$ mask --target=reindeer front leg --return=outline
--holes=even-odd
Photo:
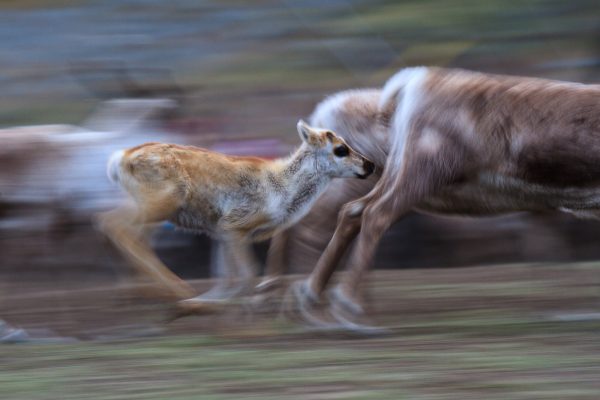
[[[331,315],[347,329],[367,332],[370,328],[360,322],[366,315],[359,293],[365,281],[366,275],[372,264],[379,242],[384,234],[391,225],[415,207],[424,199],[435,194],[442,188],[465,174],[468,168],[475,168],[475,165],[467,165],[465,160],[472,159],[460,142],[446,138],[443,132],[438,133],[439,146],[433,151],[429,147],[423,148],[419,139],[422,135],[423,130],[415,130],[409,136],[405,150],[391,153],[381,178],[370,193],[364,197],[345,206],[341,214],[335,234],[307,282],[296,292],[301,304],[307,304],[306,298],[318,299],[324,290],[339,260],[355,236],[357,241],[349,255],[347,272],[340,283],[332,292],[330,297]]]
[[[417,131],[407,146],[403,163],[397,163],[398,169],[390,168],[386,169],[381,179],[370,194],[371,198],[361,215],[360,230],[356,242],[348,258],[347,271],[341,282],[332,292],[330,299],[332,305],[331,310],[336,319],[351,329],[361,329],[353,318],[366,315],[360,296],[360,290],[364,285],[367,272],[372,266],[380,240],[390,226],[417,206],[422,200],[439,192],[440,189],[464,175],[467,170],[476,167],[464,161],[470,159],[465,148],[461,144],[446,138],[440,133],[439,139],[440,145],[438,151],[424,150],[418,145],[421,132]]]
[[[130,262],[140,275],[150,278],[160,289],[160,295],[182,299],[189,298],[193,293],[193,289],[169,270],[161,261],[152,250],[143,234],[143,230],[150,224],[164,219],[162,217],[151,212],[142,212],[132,207],[123,207],[118,209],[104,213],[98,216],[99,227]]]
[[[292,293],[296,301],[297,310],[302,318],[311,325],[324,329],[338,329],[339,325],[322,316],[316,309],[320,305],[323,294],[340,260],[360,230],[362,211],[371,198],[371,193],[362,198],[345,204],[339,214],[337,226],[334,234],[309,277],[303,281],[297,282],[292,285]]]

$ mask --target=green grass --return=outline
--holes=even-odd
[[[175,336],[149,340],[61,345],[29,345],[3,346],[0,370],[0,399],[190,399],[283,398],[319,398],[368,399],[429,398],[452,399],[461,394],[475,392],[490,398],[518,399],[541,398],[559,399],[563,396],[594,399],[598,389],[596,377],[600,376],[600,355],[593,333],[579,330],[579,326],[561,331],[550,325],[532,332],[527,321],[513,322],[515,328],[503,337],[470,337],[453,328],[469,323],[482,332],[502,326],[502,313],[495,322],[479,320],[464,312],[444,322],[447,332],[398,334],[388,337],[359,340],[336,340],[306,336],[277,337],[274,342],[233,339],[227,340],[209,336]]]

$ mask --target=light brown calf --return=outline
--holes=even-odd
[[[108,170],[109,177],[120,185],[130,196],[130,204],[100,216],[101,228],[129,259],[132,264],[140,273],[153,279],[163,291],[181,300],[192,296],[191,288],[168,270],[149,247],[141,231],[153,224],[168,220],[181,227],[206,234],[222,242],[227,260],[226,280],[207,293],[194,299],[199,302],[224,300],[252,289],[252,281],[258,269],[251,248],[251,242],[266,240],[279,231],[293,224],[303,216],[332,179],[336,177],[353,177],[366,178],[373,170],[373,164],[351,148],[331,131],[313,128],[300,121],[297,129],[304,143],[289,157],[284,159],[270,160],[248,157],[229,156],[196,147],[157,143],[148,143],[115,153],[109,161]]]
[[[340,212],[336,231],[308,280],[297,286],[295,293],[303,307],[319,300],[338,262],[355,237],[356,242],[348,258],[348,272],[330,296],[332,314],[348,327],[357,327],[355,318],[365,313],[358,291],[371,264],[380,238],[390,225],[411,210],[443,214],[484,215],[518,211],[563,211],[581,217],[598,218],[600,214],[600,86],[485,74],[466,71],[419,67],[402,70],[388,81],[380,94],[359,94],[361,101],[351,100],[339,108],[345,115],[337,116],[329,109],[329,114],[335,124],[323,123],[325,127],[347,124],[356,126],[361,120],[366,134],[345,137],[349,143],[384,169],[380,179],[368,194],[345,205]],[[368,96],[379,96],[377,111],[373,112],[373,100],[364,101]],[[353,113],[346,112],[356,106]]]

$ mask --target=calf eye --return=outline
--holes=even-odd
[[[345,157],[349,155],[349,150],[347,146],[342,145],[342,146],[335,147],[333,152],[335,156],[340,157],[340,158]]]

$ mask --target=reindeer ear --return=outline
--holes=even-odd
[[[310,145],[315,146],[319,145],[320,141],[320,137],[318,133],[311,127],[307,123],[300,119],[297,124],[297,128],[300,138],[305,142]]]

